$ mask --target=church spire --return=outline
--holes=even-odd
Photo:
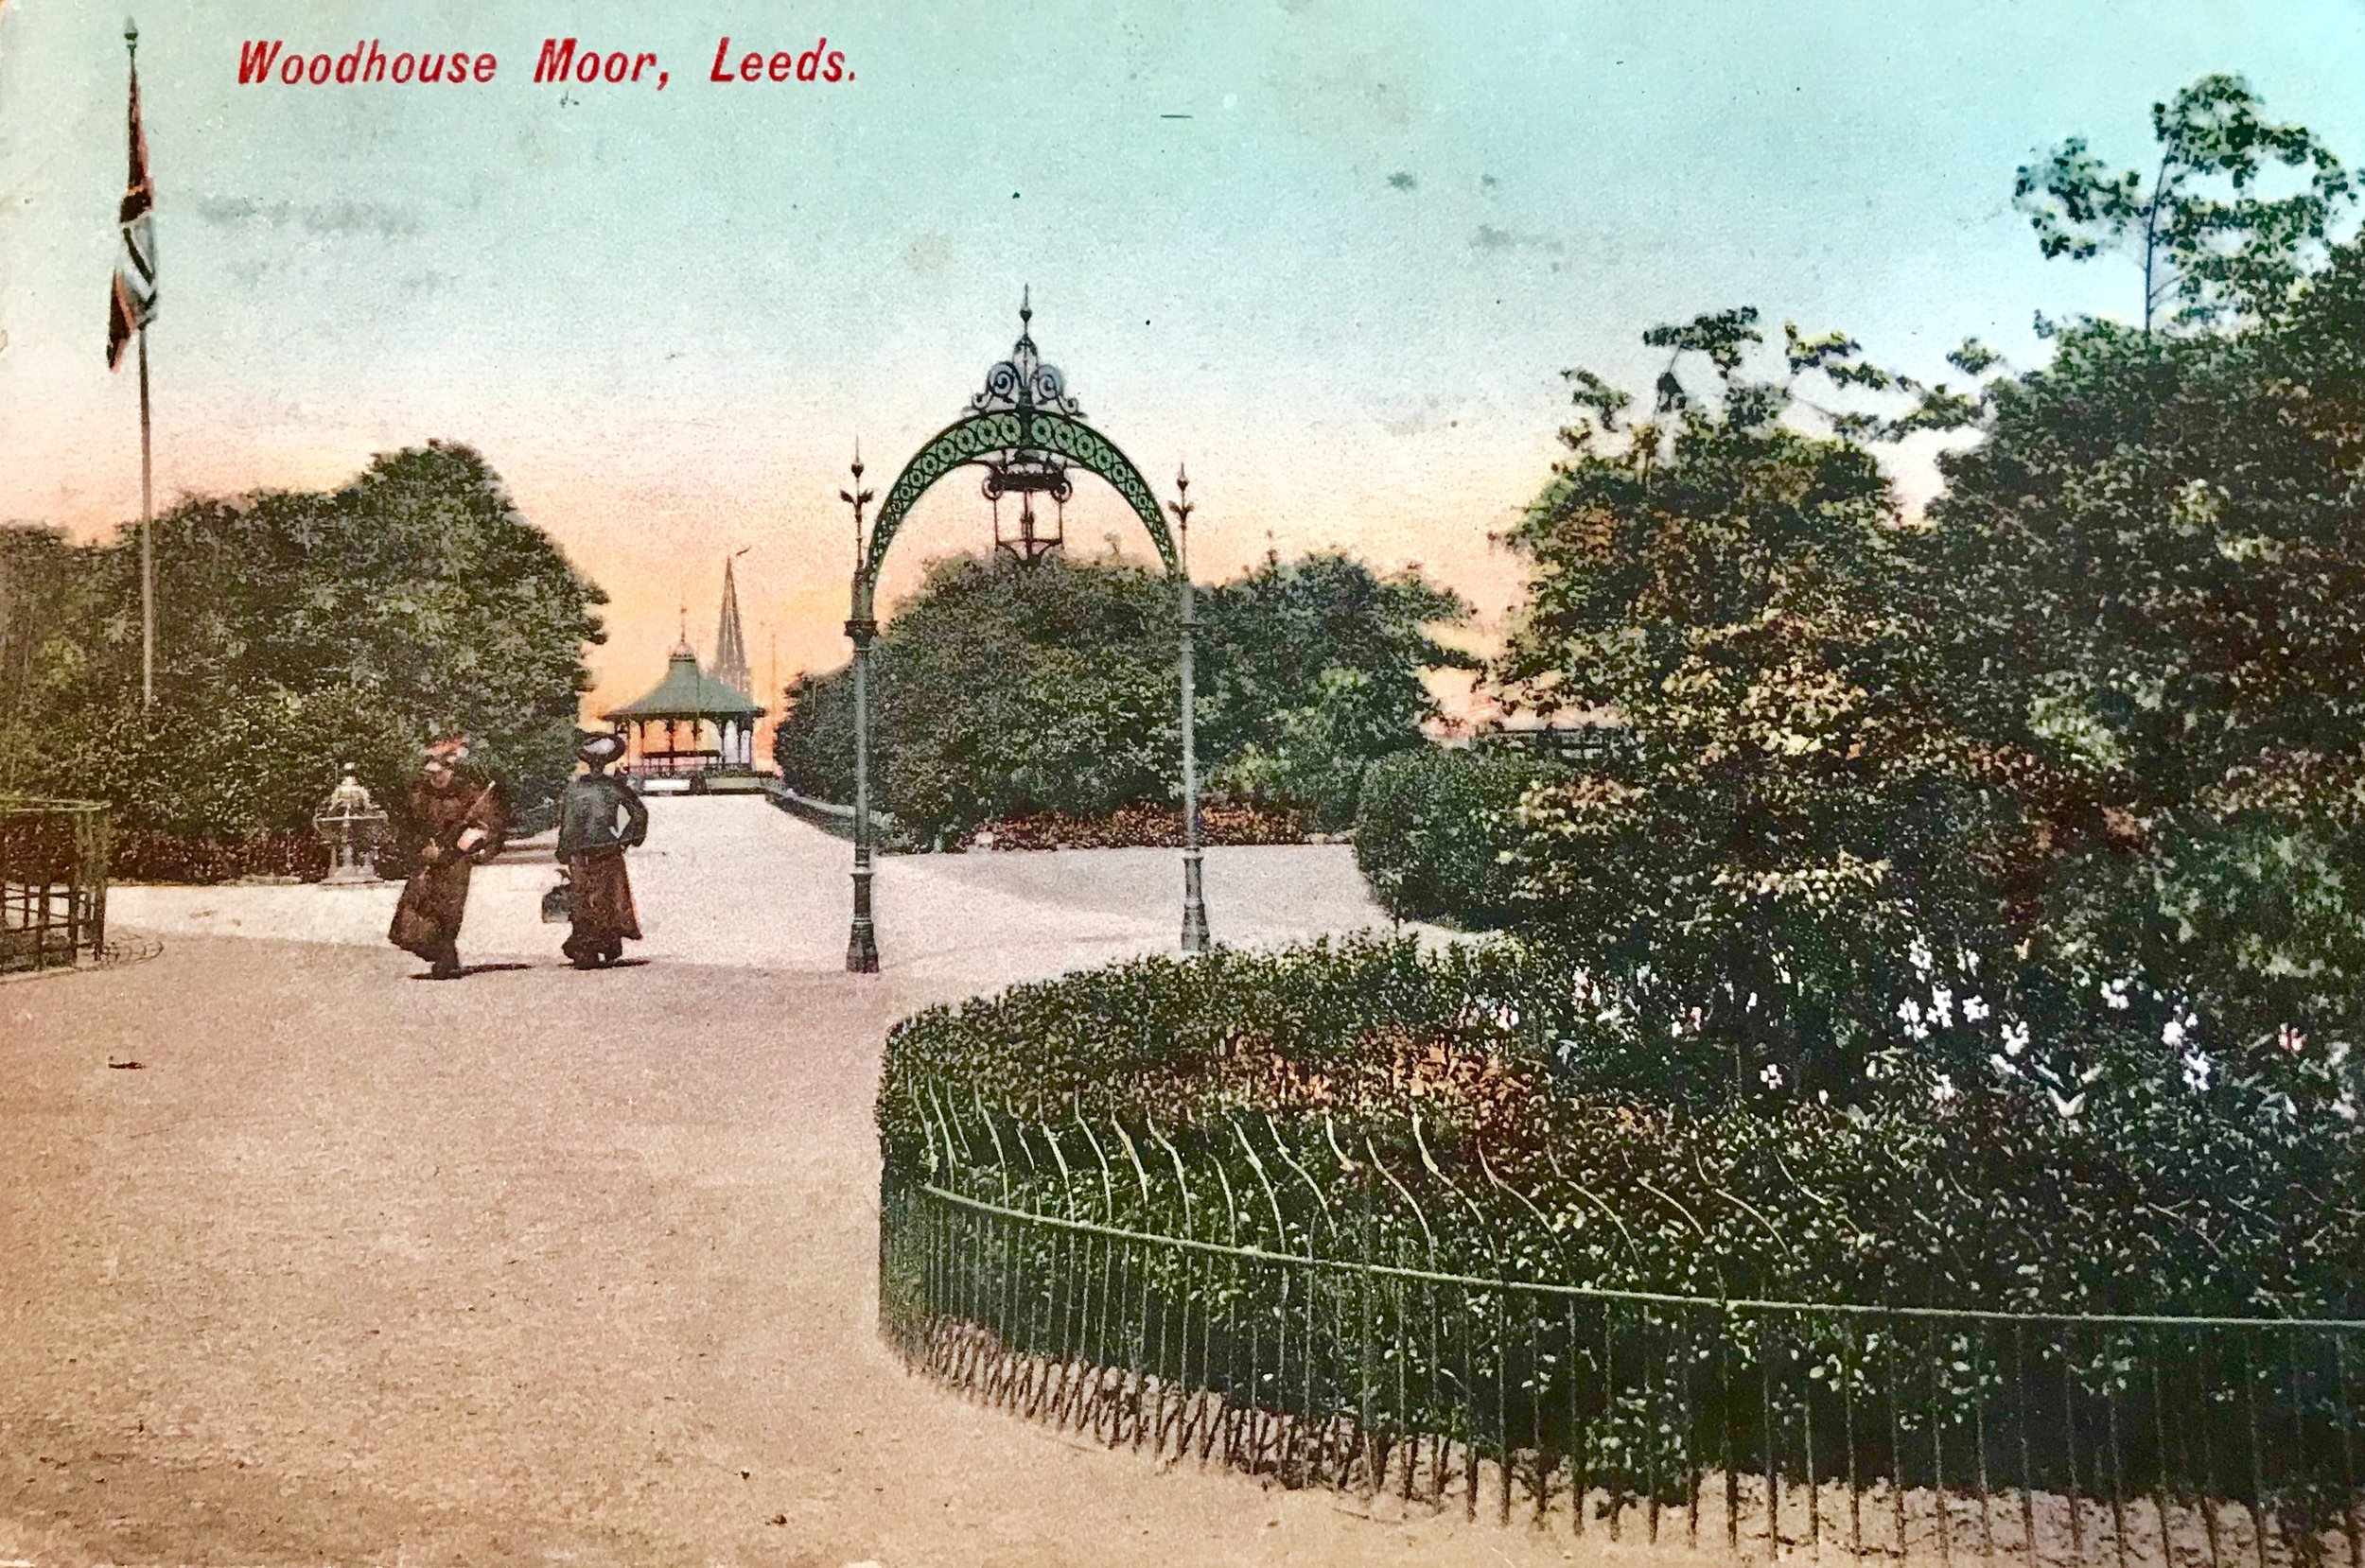
[[[737,554],[746,553],[744,549],[726,559],[719,623],[711,675],[718,681],[744,694],[751,688],[751,674],[747,660],[735,580],[734,563]]]

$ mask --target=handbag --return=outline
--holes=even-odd
[[[543,922],[554,924],[572,922],[575,910],[575,887],[563,870],[558,881],[544,893],[541,901],[541,918]]]

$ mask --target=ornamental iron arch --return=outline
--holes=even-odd
[[[1208,946],[1194,730],[1194,636],[1197,623],[1187,565],[1188,479],[1179,469],[1172,531],[1149,485],[1129,457],[1087,423],[1058,368],[1042,361],[1031,336],[1031,301],[1023,292],[1020,335],[1009,357],[992,366],[966,413],[930,439],[899,473],[866,535],[863,515],[874,494],[860,487],[864,468],[858,454],[851,467],[854,484],[839,495],[853,510],[856,546],[850,616],[845,627],[853,648],[855,757],[853,911],[846,966],[850,972],[877,972],[879,965],[872,908],[875,827],[870,810],[868,665],[877,631],[874,592],[888,549],[913,507],[936,483],[964,466],[987,468],[986,494],[993,498],[1007,491],[1044,492],[1065,500],[1072,468],[1099,476],[1128,503],[1149,535],[1179,599],[1182,624],[1178,660],[1184,828],[1182,948],[1203,952]]]

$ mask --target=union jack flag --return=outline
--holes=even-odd
[[[136,66],[131,69],[129,103],[129,178],[118,212],[122,250],[112,279],[108,349],[109,369],[116,369],[133,334],[154,318],[156,302],[156,256],[152,222],[154,196],[140,110]]]

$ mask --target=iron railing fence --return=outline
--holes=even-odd
[[[98,957],[105,946],[105,912],[110,847],[109,807],[92,802],[0,797],[0,972],[66,966]]]
[[[1366,1196],[1337,1201],[1326,1228],[1293,1226],[1269,1167],[1235,1184],[1213,1160],[1197,1169],[1155,1130],[1110,1123],[1052,1129],[948,1112],[936,1103],[924,1159],[889,1161],[883,1184],[880,1304],[885,1333],[909,1364],[984,1402],[1163,1457],[1235,1467],[1273,1480],[1638,1538],[1769,1554],[1796,1549],[1948,1560],[1958,1553],[2042,1563],[2361,1563],[2358,1411],[2365,1389],[2365,1321],[2026,1314],[1692,1297],[1453,1271]],[[1176,1234],[1138,1224],[1170,1197]]]

